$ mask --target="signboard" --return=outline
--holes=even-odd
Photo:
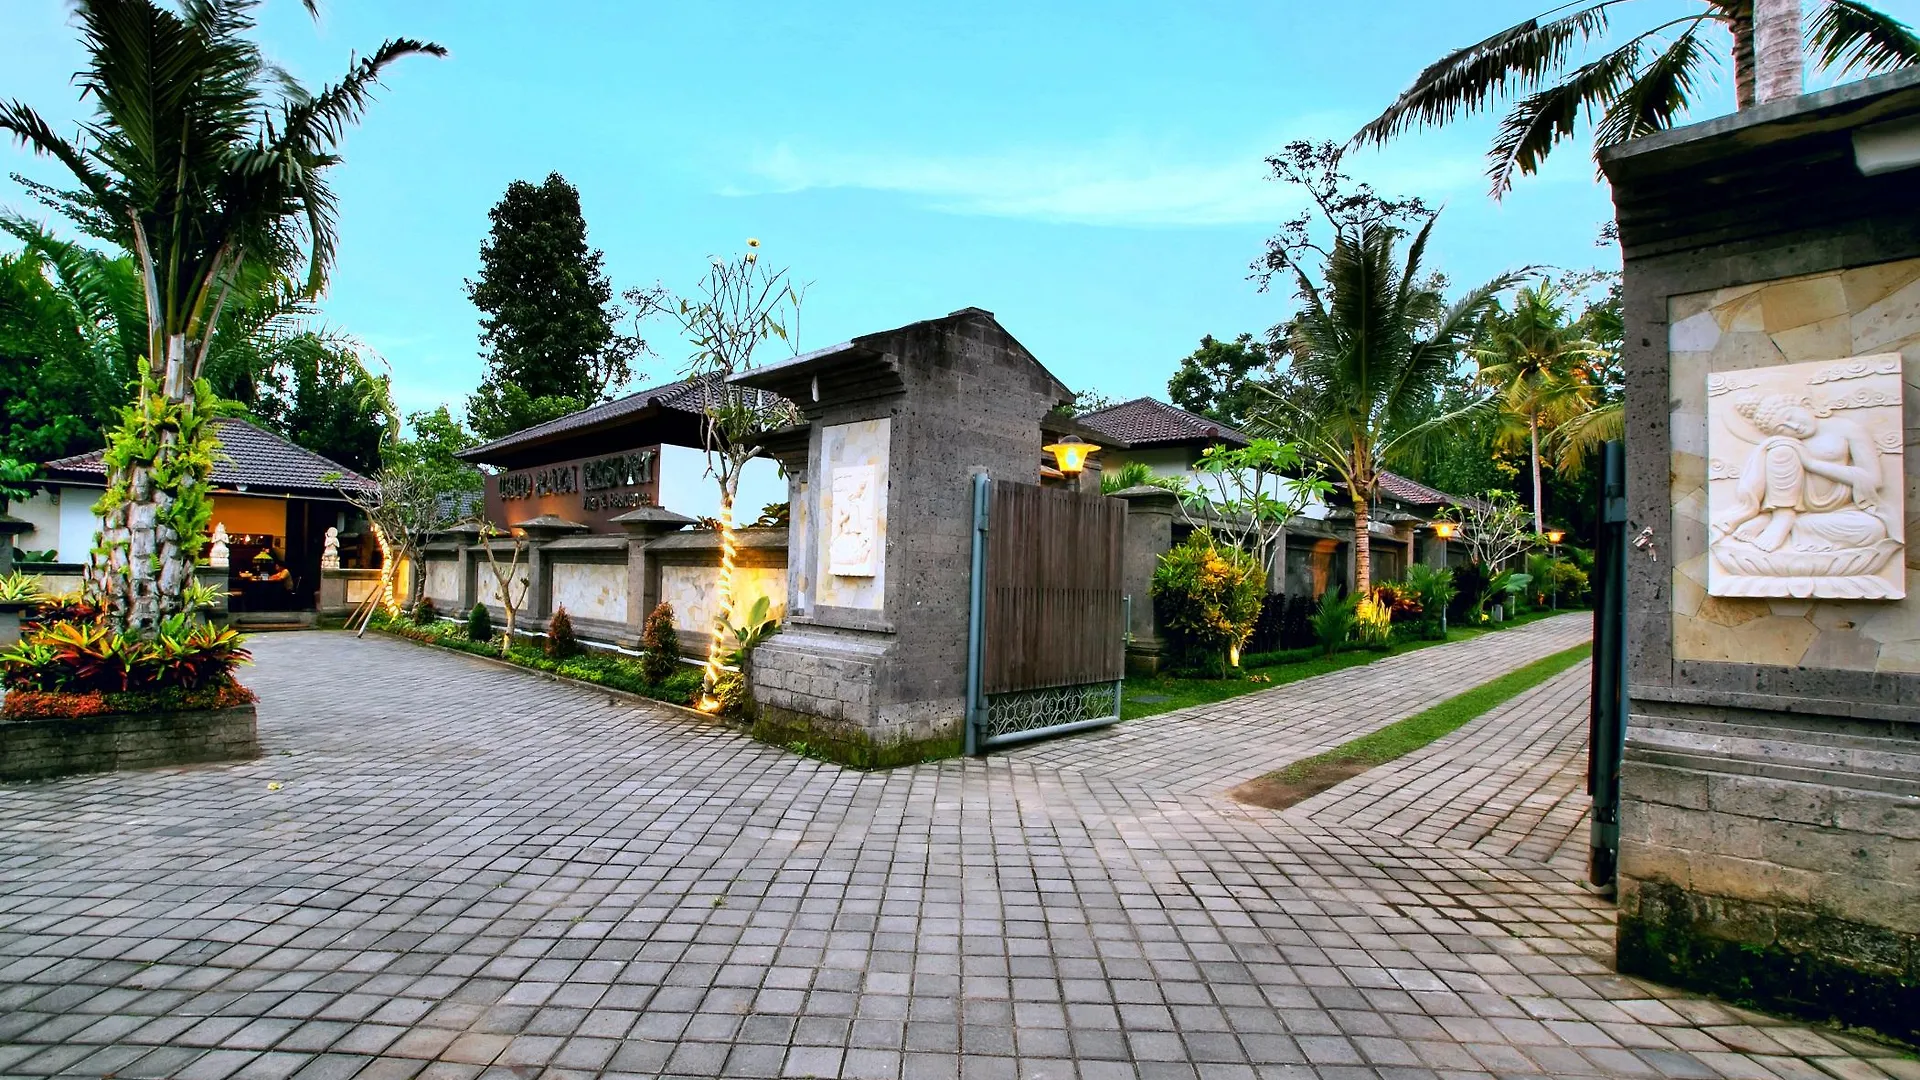
[[[618,533],[622,531],[610,520],[633,509],[657,503],[659,447],[655,446],[569,460],[501,473],[488,478],[485,507],[488,519],[497,524],[508,525],[549,514],[588,525],[595,533]]]

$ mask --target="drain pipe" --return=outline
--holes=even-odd
[[[985,564],[988,527],[990,480],[988,474],[981,472],[973,475],[973,525],[971,541],[971,567],[968,636],[967,683],[967,711],[965,719],[964,752],[970,756],[979,753],[981,736],[987,722],[987,708],[983,691],[984,653]]]

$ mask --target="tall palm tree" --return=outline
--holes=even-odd
[[[0,130],[64,165],[79,186],[53,200],[87,230],[113,240],[135,256],[146,314],[145,388],[125,416],[126,444],[110,454],[101,543],[92,575],[116,624],[144,630],[176,610],[202,540],[198,527],[211,458],[181,440],[182,431],[204,430],[205,395],[197,389],[221,313],[239,282],[262,265],[277,271],[299,267],[310,294],[322,288],[335,253],[335,198],[325,179],[345,130],[362,116],[385,67],[410,54],[445,55],[439,45],[405,38],[391,40],[355,63],[342,80],[311,94],[266,60],[250,39],[256,0],[180,0],[177,11],[152,0],[74,0],[87,60],[76,80],[95,110],[76,140],[62,139],[38,113],[18,102],[0,103]]]
[[[1354,137],[1354,144],[1381,144],[1410,129],[1442,125],[1492,108],[1497,101],[1514,101],[1489,152],[1492,192],[1497,199],[1509,189],[1517,173],[1533,174],[1555,146],[1574,135],[1583,117],[1594,126],[1596,148],[1668,128],[1699,102],[1704,76],[1717,60],[1715,31],[1728,32],[1738,108],[1800,91],[1802,0],[1689,0],[1691,10],[1635,31],[1617,44],[1609,37],[1614,11],[1635,0],[1574,0],[1449,54],[1429,66],[1398,99]],[[1817,68],[1835,75],[1876,74],[1920,63],[1920,40],[1905,25],[1860,0],[1811,0],[1803,41]],[[1596,57],[1576,64],[1590,46],[1610,46]]]
[[[1281,427],[1344,482],[1354,517],[1355,587],[1363,592],[1371,588],[1370,511],[1383,472],[1417,459],[1431,442],[1456,431],[1491,405],[1486,397],[1434,416],[1431,405],[1498,294],[1513,286],[1515,275],[1504,275],[1473,290],[1450,306],[1421,268],[1434,218],[1429,217],[1412,239],[1402,264],[1397,250],[1406,233],[1390,225],[1368,220],[1337,232],[1325,262],[1324,285],[1294,265],[1301,311],[1285,330],[1296,387],[1287,397],[1268,392],[1271,407],[1249,425],[1261,433]]]
[[[1479,365],[1479,382],[1500,392],[1507,415],[1521,422],[1528,443],[1535,531],[1544,532],[1542,465],[1542,428],[1590,410],[1596,391],[1586,363],[1601,356],[1600,347],[1580,336],[1551,282],[1545,282],[1538,286],[1519,289],[1511,312],[1497,309],[1489,313],[1474,353]]]

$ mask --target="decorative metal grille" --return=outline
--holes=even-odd
[[[1102,721],[1118,721],[1120,707],[1120,683],[1102,682],[991,695],[987,697],[986,740],[989,744],[1008,739],[1035,736],[1052,730]]]

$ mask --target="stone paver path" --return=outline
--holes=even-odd
[[[401,642],[309,633],[257,639],[265,757],[246,764],[142,772],[0,788],[0,1075],[403,1077],[727,1076],[1127,1078],[1614,1076],[1733,1077],[1920,1076],[1920,1068],[1858,1042],[1616,978],[1595,954],[1607,907],[1549,864],[1446,836],[1350,826],[1364,808],[1278,814],[1225,801],[1224,786],[1557,649],[1576,616],[1394,659],[1420,694],[1365,668],[1093,737],[982,759],[862,775],[793,756],[693,720]],[[1503,781],[1492,777],[1459,793],[1495,806]]]

